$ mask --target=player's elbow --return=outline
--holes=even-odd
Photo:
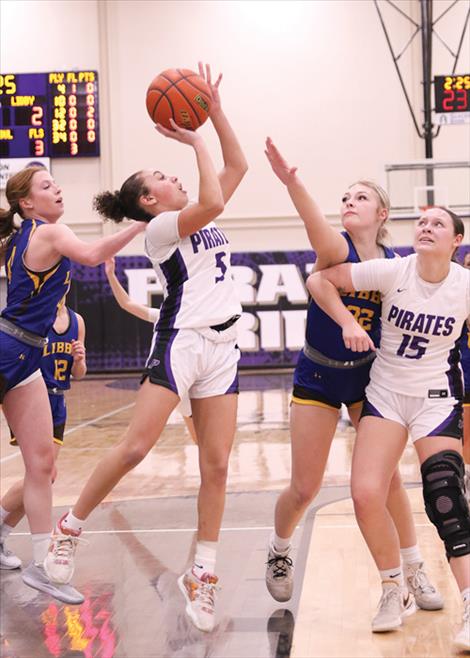
[[[222,198],[218,199],[213,199],[204,209],[204,214],[207,218],[207,222],[215,220],[224,210],[224,202]]]
[[[311,274],[307,277],[306,285],[309,293],[313,298],[318,289],[320,283],[320,279],[322,272],[315,272]]]
[[[100,249],[95,247],[95,246],[91,244],[84,255],[84,259],[82,262],[82,264],[92,267],[95,267],[99,265],[104,262],[105,258]]]

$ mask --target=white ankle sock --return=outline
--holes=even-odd
[[[71,509],[69,511],[65,517],[58,522],[59,529],[61,528],[66,530],[68,529],[73,531],[73,533],[80,533],[86,521],[77,518],[73,514]]]
[[[9,511],[5,509],[0,505],[0,524],[4,524],[3,523],[5,519],[10,513]]]
[[[465,605],[470,602],[470,587],[468,587],[461,591],[461,594],[464,604]]]
[[[3,543],[8,536],[14,528],[4,523],[3,522],[0,526],[0,539]]]
[[[390,581],[395,582],[401,587],[405,586],[404,585],[403,573],[400,566],[395,568],[383,570],[379,570],[380,576],[382,581]]]
[[[291,537],[283,538],[277,535],[276,531],[274,529],[270,538],[270,545],[273,549],[275,553],[282,554],[288,552],[291,546]]]
[[[33,557],[34,563],[38,565],[42,565],[47,554],[49,548],[51,537],[50,533],[35,533],[31,535],[32,539],[33,547]]]
[[[216,555],[218,544],[218,542],[202,541],[197,541],[193,569],[193,573],[200,579],[204,573],[215,574]]]
[[[418,563],[422,563],[423,561],[419,546],[417,544],[407,548],[400,548],[400,553],[405,573],[410,569],[406,568]]]

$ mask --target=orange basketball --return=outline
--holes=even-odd
[[[170,118],[174,120],[177,125],[186,129],[195,130],[201,126],[208,118],[210,109],[211,97],[209,86],[199,74],[187,69],[168,69],[159,74],[150,84],[146,96],[146,106],[153,123],[158,123],[167,128],[171,129]]]

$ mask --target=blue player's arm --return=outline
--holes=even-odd
[[[71,369],[71,373],[74,379],[81,379],[85,376],[87,371],[85,343],[85,324],[83,318],[78,314],[76,314],[78,325],[78,335],[77,340],[72,340],[72,348],[73,364]]]
[[[372,340],[364,329],[360,325],[343,303],[339,293],[355,289],[351,275],[351,263],[345,263],[314,273],[307,278],[307,288],[312,297],[320,307],[326,313],[341,327],[345,346],[354,352],[362,352],[376,349]]]
[[[266,140],[265,153],[274,173],[285,186],[304,225],[311,245],[317,255],[316,270],[325,268],[345,261],[348,254],[348,245],[344,236],[329,224],[315,200],[309,193],[297,174],[297,167],[291,167],[269,137]]]

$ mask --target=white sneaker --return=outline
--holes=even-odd
[[[11,570],[16,569],[21,567],[22,563],[20,559],[15,555],[10,550],[6,549],[4,542],[0,540],[0,569]]]
[[[267,588],[273,598],[279,602],[286,602],[292,597],[293,589],[293,573],[294,569],[292,560],[289,556],[289,551],[282,553],[276,553],[270,545],[268,553],[268,559],[266,563],[266,569],[265,580]]]
[[[416,606],[412,595],[402,589],[397,583],[385,581],[381,598],[378,607],[378,611],[372,621],[372,632],[385,632],[395,630],[401,626],[403,618],[413,614],[416,610]]]
[[[407,590],[413,595],[417,605],[424,610],[438,610],[444,608],[444,600],[439,592],[430,582],[426,573],[423,568],[423,562],[410,565],[406,565],[405,569]]]
[[[457,633],[454,638],[454,647],[459,650],[464,651],[470,651],[470,602],[467,602],[464,609],[463,618],[461,627]]]
[[[69,583],[73,575],[75,567],[74,557],[77,545],[79,541],[84,541],[78,534],[68,530],[64,532],[60,525],[60,520],[52,534],[51,541],[47,555],[44,561],[44,568],[49,579],[55,583],[64,584]]]
[[[218,579],[215,575],[204,573],[201,579],[197,578],[191,570],[189,570],[178,578],[178,584],[186,602],[186,612],[196,628],[204,632],[208,632],[213,630],[215,623],[215,596],[218,589],[217,585]]]
[[[42,566],[32,562],[22,571],[22,578],[26,585],[46,593],[67,604],[79,604],[83,603],[85,599],[83,595],[70,585],[66,584],[60,584],[51,582]]]

